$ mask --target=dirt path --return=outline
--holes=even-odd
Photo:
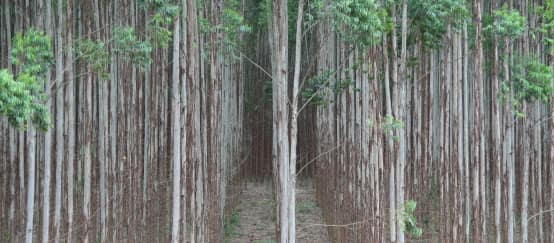
[[[227,242],[236,243],[271,243],[275,242],[275,226],[273,214],[273,200],[272,195],[271,182],[248,182],[247,186],[247,190],[244,191],[239,204],[235,212],[235,217],[237,222]],[[329,243],[326,228],[319,226],[314,226],[314,224],[322,224],[322,217],[321,210],[318,206],[315,198],[313,186],[311,180],[304,179],[297,182],[297,203],[296,207],[297,217],[297,242],[302,243]]]

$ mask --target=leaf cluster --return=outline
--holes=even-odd
[[[311,105],[320,106],[328,104],[330,101],[326,99],[327,95],[327,90],[330,84],[329,80],[331,75],[331,71],[326,71],[319,75],[312,77],[306,81],[306,87],[302,90],[301,95],[304,101],[307,102],[309,101]]]
[[[401,120],[397,120],[394,116],[390,115],[388,115],[384,117],[384,120],[382,124],[381,123],[381,127],[385,135],[393,138],[394,139],[398,139],[398,137],[396,136],[394,136],[394,132],[396,129],[403,128],[404,126],[403,122]]]
[[[512,40],[517,38],[521,36],[526,28],[526,21],[525,17],[521,16],[517,10],[510,10],[506,5],[499,9],[498,9],[493,12],[493,16],[494,20],[492,24],[485,27],[484,30],[486,31],[490,31],[501,37],[506,37]]]
[[[529,102],[538,101],[547,103],[553,92],[552,81],[554,77],[551,68],[547,65],[534,58],[523,60],[523,63],[516,65],[514,69],[514,74],[513,87],[515,96],[517,100]]]
[[[331,18],[331,25],[334,31],[335,31],[348,43],[363,49],[378,43],[385,32],[386,33],[390,28],[390,19],[385,8],[381,4],[380,2],[373,0],[339,0],[341,1],[336,1],[330,6]]]
[[[241,13],[240,2],[236,0],[226,1],[226,3],[222,15],[222,23],[220,26],[216,26],[217,30],[223,31],[223,45],[228,52],[232,57],[238,56],[237,50],[242,46],[240,46],[241,40],[241,34],[251,33],[252,29],[250,25],[246,24],[244,17]]]
[[[469,14],[464,0],[411,0],[408,5],[408,13],[411,25],[411,40],[418,36],[422,39],[423,45],[430,48],[439,48],[443,37],[446,33],[448,24],[456,30],[460,29],[469,16]]]
[[[511,67],[513,73],[512,80],[503,82],[499,94],[501,102],[506,102],[510,96],[509,102],[510,101],[513,108],[514,115],[518,118],[522,118],[526,115],[522,109],[521,111],[522,105],[526,102],[543,102],[547,103],[554,92],[553,83],[554,75],[550,67],[535,58],[521,58],[523,59]]]
[[[10,61],[15,65],[19,65],[21,72],[31,75],[45,76],[49,66],[52,64],[53,55],[50,38],[42,32],[31,28],[24,35],[21,33],[17,33],[12,40],[12,47]]]
[[[241,48],[241,34],[246,34],[252,32],[252,27],[246,23],[243,15],[241,14],[240,1],[234,0],[230,0],[225,2],[224,8],[222,12],[221,23],[216,25],[212,25],[208,18],[200,16],[198,20],[199,26],[199,30],[202,34],[217,33],[221,33],[222,38],[216,40],[216,44],[222,46],[221,50],[231,57],[235,57],[239,56],[238,50]],[[210,47],[209,43],[205,43],[203,48],[209,49]]]
[[[144,0],[142,6],[149,10],[153,13],[147,25],[147,30],[149,34],[149,42],[155,47],[167,48],[168,47],[172,37],[172,32],[169,26],[172,24],[175,18],[179,13],[179,6],[175,5],[173,1],[165,0]]]
[[[99,41],[95,41],[88,39],[84,39],[75,42],[75,48],[74,50],[78,59],[80,59],[90,64],[93,71],[99,74],[102,79],[106,79],[109,73],[105,69],[106,65],[109,64],[109,54],[104,42]]]
[[[541,22],[538,28],[538,32],[542,33],[542,37],[544,42],[548,48],[549,54],[554,56],[554,0],[544,0],[543,6],[537,7],[537,14],[540,18]]]
[[[47,109],[43,102],[45,98],[43,90],[43,82],[53,58],[50,39],[42,32],[30,28],[25,34],[17,33],[12,41],[14,44],[10,54],[11,64],[18,65],[20,72],[14,76],[4,69],[0,71],[0,114],[6,116],[10,125],[20,129],[25,129],[29,120],[38,129],[45,131],[51,126],[51,119]]]
[[[114,45],[113,49],[116,53],[123,54],[121,55],[132,63],[144,68],[151,63],[150,54],[153,49],[150,42],[138,40],[134,32],[134,28],[128,27],[119,27],[114,29],[113,35],[113,39]]]
[[[308,102],[312,105],[319,106],[326,105],[333,102],[330,94],[336,95],[340,94],[351,87],[354,83],[353,79],[348,77],[342,80],[336,80],[332,85],[330,81],[332,75],[333,75],[337,72],[328,70],[319,75],[314,76],[307,80],[305,88],[301,91],[301,95],[304,101],[304,102]],[[352,91],[357,92],[360,90],[356,88]]]
[[[417,203],[413,200],[409,200],[404,203],[399,213],[399,219],[401,223],[401,230],[415,237],[420,237],[422,234],[422,229],[418,227],[414,213],[416,208]]]

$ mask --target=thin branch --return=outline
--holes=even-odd
[[[368,220],[359,221],[347,224],[309,224],[305,226],[307,227],[341,227],[348,228],[356,225],[368,223],[379,219],[366,219]]]
[[[550,209],[542,211],[541,211],[533,215],[526,220],[529,222],[534,218],[541,215],[546,213],[553,212],[554,210],[554,209]]]
[[[329,149],[329,150],[322,153],[318,155],[314,158],[306,163],[303,167],[298,170],[296,174],[297,176],[308,166],[313,163],[319,158],[341,147],[344,143],[340,143],[342,144],[338,144],[336,147]]]
[[[265,74],[272,80],[274,81],[274,79],[271,74],[258,64],[251,59],[249,57],[239,50],[235,48],[236,51],[240,53],[239,54],[252,64],[259,69]]]

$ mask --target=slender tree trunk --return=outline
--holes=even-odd
[[[105,176],[106,172],[105,165],[106,160],[105,151],[106,118],[105,113],[105,81],[98,79],[97,91],[98,103],[97,111],[98,113],[98,138],[97,143],[98,152],[97,157],[99,165],[98,171],[99,177],[100,210],[100,242],[106,242],[106,217],[107,211],[106,202],[106,181]],[[93,26],[96,40],[101,42],[101,34],[102,30],[100,26],[100,14],[98,0],[93,1],[94,20]]]
[[[25,241],[27,243],[32,243],[33,239],[33,220],[34,208],[35,186],[35,166],[36,136],[36,132],[34,126],[33,128],[31,123],[28,130],[28,142],[27,146],[28,148],[27,152],[28,170],[28,177],[26,211]]]
[[[397,112],[398,116],[396,119],[400,120],[403,124],[398,131],[399,142],[397,162],[398,162],[397,169],[397,208],[401,208],[404,204],[404,193],[405,189],[404,180],[404,174],[406,159],[407,158],[406,145],[408,137],[405,128],[408,123],[407,115],[406,114],[409,108],[407,106],[408,83],[407,66],[407,35],[408,31],[407,18],[408,0],[403,0],[402,9],[401,38],[400,76],[400,80],[396,80],[399,84],[399,89],[397,95],[399,99]],[[404,233],[400,229],[398,232],[398,243],[404,243]],[[403,222],[398,222],[399,226]]]
[[[179,56],[180,34],[180,18],[178,15],[174,23],[173,48],[172,81],[171,92],[172,96],[171,100],[172,132],[172,154],[173,176],[173,185],[172,200],[173,204],[172,209],[172,242],[175,243],[179,242],[180,207],[181,165],[181,157],[180,153],[181,147],[180,116],[180,87]]]
[[[389,216],[390,238],[391,242],[396,242],[396,236],[395,203],[396,205],[395,194],[394,178],[395,170],[394,164],[393,145],[393,138],[389,131],[385,131],[389,134],[386,134],[387,151],[387,155],[388,161],[390,165],[389,174]],[[383,50],[385,79],[384,84],[385,82],[386,116],[388,117],[392,117],[392,98],[390,92],[389,70],[388,47],[387,37],[386,34],[383,38]]]
[[[109,111],[109,134],[110,156],[111,167],[112,193],[112,224],[117,225],[121,223],[118,219],[119,205],[118,203],[121,196],[118,192],[118,180],[117,175],[119,170],[118,165],[119,160],[118,153],[118,141],[117,137],[118,133],[118,109],[119,103],[117,98],[118,94],[119,72],[118,58],[116,53],[112,53],[110,57],[111,62],[110,65],[109,104],[110,104]],[[119,5],[119,1],[113,1],[112,10],[113,14],[112,24],[115,26],[121,25],[119,18],[120,12]],[[117,227],[112,230],[112,241],[116,242],[118,234],[118,229]]]
[[[86,77],[83,91],[84,97],[84,123],[82,128],[83,138],[83,153],[81,157],[84,163],[83,168],[84,185],[83,194],[83,202],[84,230],[83,243],[89,243],[89,235],[91,228],[90,210],[91,196],[91,159],[91,141],[92,132],[90,129],[92,126],[92,90],[93,86],[92,79],[92,70],[89,64],[86,68]],[[90,21],[91,16],[88,16],[87,25],[87,34],[90,39],[91,31]]]
[[[472,205],[471,201],[470,180],[470,163],[471,159],[470,152],[470,145],[469,141],[470,135],[469,129],[470,119],[470,105],[469,98],[470,100],[469,86],[470,88],[469,79],[469,43],[467,23],[464,23],[463,27],[464,51],[464,64],[463,80],[464,113],[463,130],[463,136],[464,150],[463,154],[464,160],[464,167],[465,203],[465,242],[467,243],[471,241],[470,231],[471,223],[471,213]]]
[[[49,237],[50,215],[50,190],[52,151],[52,129],[50,129],[45,133],[44,148],[44,165],[43,188],[43,200],[42,223],[41,234],[42,232],[41,242],[45,243],[48,242]],[[44,20],[47,29],[48,37],[53,38],[52,13],[51,1],[46,1],[46,16]],[[53,97],[51,87],[51,74],[50,69],[48,69],[45,82],[45,92],[48,96]],[[53,111],[52,100],[53,99],[49,98],[46,105],[50,113]],[[58,56],[56,56],[56,79],[58,79],[58,65],[63,65],[58,62]],[[57,164],[56,167],[56,184],[59,175],[57,173]],[[43,4],[43,1],[38,1],[39,6]],[[56,51],[61,49],[56,48]],[[56,188],[56,194],[57,192],[57,186]]]
[[[37,180],[36,175],[36,170],[37,134],[36,130],[33,126],[32,122],[29,122],[28,130],[27,134],[28,138],[27,151],[28,175],[28,180],[26,206],[25,242],[29,243],[33,242],[34,209],[35,193],[35,189]],[[43,15],[42,10],[44,2],[40,0],[37,3],[35,23],[37,28],[40,30],[44,30],[43,21]],[[50,72],[47,71],[46,83],[50,85]],[[29,27],[31,19],[28,17],[24,19]],[[50,186],[50,175],[48,175],[48,191]],[[25,10],[31,10],[27,2]],[[45,26],[49,28],[47,32],[51,33],[51,26]],[[36,98],[32,102],[39,102]],[[49,85],[45,87],[48,91]],[[51,158],[49,153],[47,156]]]
[[[187,201],[188,197],[187,192],[189,179],[188,178],[188,164],[187,164],[189,156],[187,152],[189,144],[187,142],[187,136],[188,98],[188,85],[186,68],[187,70],[187,40],[188,28],[186,20],[187,20],[187,0],[180,0],[181,11],[181,15],[179,23],[181,26],[181,32],[176,34],[181,35],[180,51],[179,56],[179,62],[180,66],[179,70],[181,86],[180,93],[180,105],[179,110],[181,118],[180,122],[181,150],[181,156],[180,160],[181,166],[181,202],[182,211],[181,224],[181,241],[187,241]]]
[[[547,156],[548,156],[550,163],[550,172],[549,170],[550,186],[549,188],[550,192],[550,200],[549,204],[551,209],[554,209],[554,164],[551,162],[554,162],[554,93],[550,100],[550,110],[546,112],[550,117],[549,127],[550,133],[549,135],[550,139],[550,145],[549,143],[550,150]],[[554,230],[551,229],[554,228],[554,215],[550,215],[550,240],[554,242]],[[554,61],[551,64],[551,69],[554,69]]]
[[[294,58],[295,63],[293,81],[291,114],[290,133],[290,167],[289,176],[290,174],[289,183],[289,209],[288,215],[289,227],[288,238],[289,242],[294,243],[296,240],[296,217],[295,213],[296,195],[296,177],[297,153],[296,155],[297,147],[298,121],[298,113],[300,112],[298,109],[299,86],[302,50],[302,25],[304,2],[303,0],[298,0],[298,12],[296,27],[295,60]]]
[[[63,52],[64,48],[62,36],[62,30],[65,24],[64,22],[62,10],[62,1],[58,0],[57,5],[58,24],[56,30],[57,49],[56,52],[56,126],[56,185],[55,212],[54,223],[56,235],[56,239],[59,239],[61,212],[62,184],[62,177],[63,179],[62,171],[64,155],[64,140],[63,133],[64,129],[63,127],[64,115],[63,104],[64,100],[63,69]],[[71,56],[71,53],[67,54]]]
[[[514,134],[512,108],[512,88],[510,87],[507,100],[504,105],[504,120],[503,143],[503,153],[502,158],[506,167],[506,171],[508,179],[507,204],[507,222],[507,243],[514,243],[515,219],[515,212],[514,208],[515,200],[515,159],[513,145],[514,147]],[[504,75],[504,80],[510,80],[510,73],[508,61],[510,57],[508,38],[504,38],[504,48],[505,54],[503,63]]]
[[[529,142],[531,130],[531,126],[528,121],[523,121],[523,128],[521,132],[523,133],[522,137],[523,141],[520,142],[523,150],[523,155],[522,157],[523,161],[523,165],[521,175],[522,176],[521,183],[522,196],[521,197],[521,243],[528,243],[528,212],[529,190],[529,177],[530,157],[529,153],[530,147]],[[522,109],[526,112],[530,111],[524,103]]]
[[[273,0],[272,9],[272,14],[270,26],[270,41],[272,44],[272,75],[273,79],[272,83],[273,117],[273,149],[274,159],[273,164],[275,185],[278,205],[277,214],[277,240],[282,243],[287,243],[292,240],[289,234],[290,224],[288,210],[290,210],[290,187],[289,180],[290,170],[288,116],[287,92],[288,82],[287,80],[288,76],[288,20],[287,1],[281,0]]]
[[[76,110],[74,93],[75,89],[75,84],[73,70],[73,48],[72,44],[73,24],[73,7],[70,1],[67,5],[67,27],[66,31],[67,35],[67,43],[65,47],[67,51],[66,61],[67,81],[67,92],[66,96],[67,110],[66,114],[67,118],[67,164],[67,196],[68,200],[67,207],[67,221],[68,225],[67,230],[67,242],[72,242],[73,220],[73,213],[74,207],[73,202],[74,176],[75,138],[76,140],[75,130],[75,123],[77,114]],[[55,243],[59,242],[60,238],[58,234],[56,236]]]
[[[501,138],[500,133],[501,127],[499,105],[497,99],[491,99],[492,125],[491,123],[492,133],[492,162],[494,165],[495,171],[494,175],[495,185],[494,211],[495,219],[495,238],[497,243],[501,243],[502,241],[501,209],[502,200],[501,195],[502,188],[501,187],[502,170],[501,147]],[[500,88],[498,74],[499,57],[498,56],[498,38],[496,34],[494,34],[493,53],[492,87],[490,97],[496,97],[500,92]],[[493,0],[492,7],[497,7]]]
[[[474,108],[473,117],[474,123],[472,135],[472,159],[473,173],[472,177],[473,181],[473,196],[472,200],[473,210],[473,242],[485,242],[483,229],[484,225],[484,213],[482,205],[486,202],[481,201],[484,199],[481,188],[485,181],[481,181],[485,162],[483,157],[484,157],[482,132],[483,126],[482,108],[483,104],[483,84],[484,82],[482,72],[482,39],[481,32],[482,28],[481,23],[481,0],[474,0],[474,22],[476,26],[475,33],[475,45],[474,78],[473,82],[474,84]]]
[[[9,149],[9,163],[11,164],[10,169],[10,201],[8,221],[9,232],[16,240],[15,235],[17,222],[16,221],[16,215],[15,206],[17,202],[16,199],[16,191],[15,187],[16,182],[17,164],[16,157],[17,159],[17,132],[14,128],[10,128],[9,131],[9,142],[10,140]],[[8,58],[7,58],[11,52],[11,18],[10,14],[11,6],[10,1],[6,1],[4,7],[4,15],[5,19],[3,22],[5,25],[5,33],[4,37],[6,42],[5,49],[6,60],[5,64],[7,68],[8,72],[13,73],[13,69]],[[23,194],[19,194],[20,198]]]

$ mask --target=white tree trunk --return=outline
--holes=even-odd
[[[527,121],[524,121],[523,132],[522,140],[520,146],[523,145],[523,167],[521,183],[522,196],[521,197],[521,243],[528,243],[528,210],[529,188],[529,157],[530,141],[531,125],[527,124]],[[528,112],[527,105],[524,104],[522,109],[526,112]]]
[[[296,226],[295,214],[296,194],[295,196],[296,180],[296,161],[297,157],[296,153],[298,125],[297,123],[299,110],[298,109],[299,86],[301,62],[302,46],[302,25],[304,2],[303,0],[298,0],[298,12],[296,27],[296,35],[295,58],[295,65],[293,81],[291,114],[290,135],[290,147],[289,190],[289,213],[288,211],[289,228],[288,239],[290,243],[295,243],[296,238],[295,224]]]
[[[49,237],[50,213],[50,183],[51,179],[52,143],[52,129],[50,129],[45,133],[44,148],[44,166],[43,189],[43,198],[42,223],[41,234],[42,232],[41,241],[44,243],[48,241]],[[51,39],[53,36],[53,31],[51,9],[52,11],[51,2],[46,0],[46,14],[45,23],[48,35]],[[53,97],[51,87],[51,74],[50,69],[48,69],[45,82],[45,92],[49,97]],[[52,112],[52,98],[49,98],[46,103],[49,114]],[[61,64],[56,63],[56,75],[58,67]],[[37,2],[42,5],[42,0]],[[58,56],[56,56],[56,62],[58,61]],[[56,180],[58,176],[56,173]]]
[[[92,74],[91,68],[87,67],[87,73],[86,83],[84,88],[85,100],[85,117],[83,130],[84,134],[84,139],[83,158],[84,162],[83,169],[84,184],[83,197],[83,205],[84,227],[84,236],[83,243],[89,243],[90,219],[91,182],[91,142],[92,138],[90,136],[92,135],[89,129],[92,127]]]
[[[33,222],[34,208],[35,186],[35,162],[36,140],[36,133],[35,129],[32,124],[29,124],[28,135],[27,153],[28,169],[28,183],[27,188],[26,211],[25,241],[27,243],[33,243]]]
[[[172,242],[175,243],[179,242],[180,206],[180,192],[181,160],[180,153],[181,147],[180,116],[181,118],[180,109],[180,87],[179,76],[180,78],[179,66],[180,24],[180,19],[178,15],[174,23],[173,48],[172,85],[171,92],[172,96],[171,99],[172,133],[172,159],[173,171],[172,214]]]
[[[181,85],[180,96],[179,113],[181,117],[180,125],[181,147],[180,145],[181,153],[180,161],[181,165],[181,174],[183,175],[181,179],[181,203],[182,207],[181,228],[182,234],[181,241],[187,241],[187,226],[186,228],[187,220],[187,167],[188,160],[187,159],[187,147],[190,146],[187,142],[187,130],[188,100],[188,91],[187,74],[186,70],[187,66],[186,58],[188,53],[187,50],[187,29],[188,27],[186,22],[187,16],[187,0],[181,0],[180,4],[181,6],[181,15],[179,23],[178,23],[182,28],[180,33],[174,33],[181,35],[181,53],[179,53],[180,79]]]
[[[67,115],[67,125],[66,123],[67,131],[67,196],[68,200],[67,207],[67,219],[68,225],[67,232],[67,242],[72,242],[73,220],[73,213],[74,207],[73,203],[74,171],[75,135],[75,129],[76,109],[74,93],[75,87],[73,72],[73,52],[72,41],[67,41],[65,48],[67,51],[66,61],[67,81],[67,92],[66,96],[67,110],[66,117]],[[71,3],[67,3],[67,18],[67,40],[72,40],[73,26],[73,13],[72,11],[73,7]],[[60,239],[59,234],[56,234],[55,243],[58,243]]]
[[[289,148],[290,150],[288,123],[288,101],[287,97],[288,77],[288,20],[287,1],[283,0],[274,0],[272,6],[272,15],[270,27],[270,43],[272,43],[272,72],[273,80],[272,84],[273,116],[273,137],[274,159],[273,163],[274,173],[274,178],[276,189],[278,206],[277,215],[278,238],[281,243],[287,243],[291,241],[289,211],[291,207],[290,202],[290,165]]]
[[[387,148],[388,158],[390,166],[389,173],[389,219],[390,241],[395,243],[396,239],[396,229],[395,210],[396,206],[395,191],[395,168],[393,158],[393,141],[392,134],[386,134]],[[385,92],[386,114],[387,118],[392,116],[392,98],[390,92],[389,65],[388,52],[388,44],[387,37],[388,36],[384,35],[383,42],[383,49],[385,80]]]
[[[398,110],[396,110],[398,116],[396,119],[400,120],[403,124],[399,129],[398,134],[399,140],[397,174],[397,204],[397,208],[401,208],[404,204],[404,193],[405,189],[404,180],[404,169],[407,155],[406,148],[407,136],[405,128],[407,125],[407,118],[406,114],[408,109],[407,104],[408,84],[407,77],[408,79],[407,70],[407,29],[408,27],[407,22],[408,16],[407,18],[408,0],[403,0],[402,9],[401,38],[400,79],[401,80],[396,80],[399,84],[399,89],[397,95],[399,99]],[[405,232],[398,230],[398,243],[405,243],[404,235]],[[396,222],[401,226],[404,222]]]
[[[507,219],[508,223],[507,228],[507,243],[514,243],[514,235],[515,213],[514,209],[515,199],[515,170],[513,145],[514,135],[512,123],[513,123],[512,98],[511,87],[508,96],[508,101],[504,105],[504,120],[503,143],[503,162],[506,168],[508,180],[507,201]],[[508,58],[509,60],[509,49],[508,38],[504,38],[504,46],[505,56],[503,64],[504,74],[504,80],[510,80]]]

